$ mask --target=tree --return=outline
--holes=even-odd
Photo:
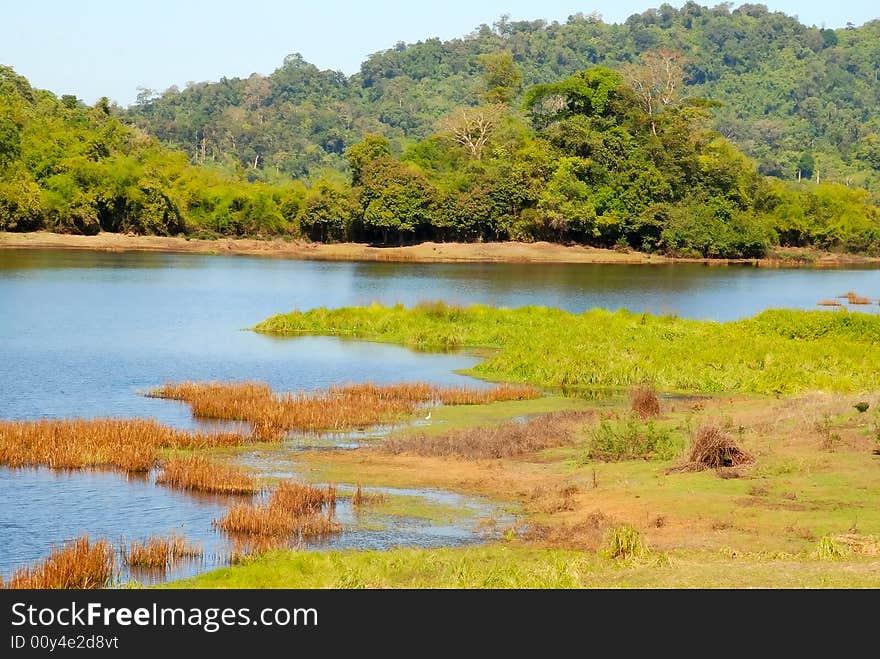
[[[490,104],[508,105],[516,94],[521,90],[523,77],[515,61],[511,52],[505,50],[481,55],[476,59],[483,70],[483,83],[484,89],[483,98]]]
[[[382,136],[367,133],[362,141],[350,147],[345,153],[351,172],[353,186],[361,185],[365,171],[374,162],[380,159],[390,158],[391,154],[389,140]]]
[[[470,107],[462,107],[439,121],[438,125],[450,140],[464,147],[472,158],[478,161],[482,159],[484,150],[504,113],[504,108],[498,104],[474,108]]]
[[[660,49],[641,54],[641,65],[628,65],[623,68],[624,78],[637,95],[642,109],[650,118],[652,134],[657,135],[656,116],[667,106],[677,107],[681,102],[681,91],[684,85],[683,65],[685,60],[680,52],[666,49]]]
[[[556,121],[575,115],[584,115],[590,117],[604,117],[616,113],[616,102],[624,97],[623,81],[619,73],[604,67],[594,67],[575,74],[559,82],[535,85],[526,92],[525,106],[532,118],[533,123],[541,129]]]

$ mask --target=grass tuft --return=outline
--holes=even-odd
[[[266,503],[256,505],[241,503],[231,506],[224,517],[214,522],[215,526],[229,533],[271,537],[298,535],[301,537],[322,536],[340,532],[342,527],[334,520],[336,501],[336,488],[332,485],[322,488],[292,481],[283,481],[272,493]]]
[[[201,546],[189,544],[181,537],[173,533],[169,538],[157,537],[152,537],[144,541],[132,541],[127,548],[123,548],[122,553],[123,563],[129,567],[145,569],[162,570],[168,569],[176,560],[183,559],[196,558],[203,555],[203,550]]]
[[[253,494],[259,492],[261,488],[257,479],[238,468],[220,464],[202,456],[193,455],[173,457],[164,463],[163,470],[156,479],[157,483],[185,490],[226,494]]]
[[[640,532],[630,525],[622,525],[610,529],[606,535],[602,551],[603,555],[611,559],[626,560],[644,557],[647,553],[647,547]]]
[[[13,573],[8,583],[0,585],[10,589],[97,589],[109,586],[113,577],[115,563],[114,552],[106,540],[91,542],[87,536],[83,536],[59,548],[53,547],[49,556],[41,563],[34,566],[20,568]]]

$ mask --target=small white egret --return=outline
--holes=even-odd
[[[425,418],[425,420],[430,420],[431,416],[431,412],[429,411]]]

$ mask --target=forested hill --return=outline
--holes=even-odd
[[[758,5],[703,7],[692,2],[679,9],[666,5],[630,17],[624,24],[605,24],[598,16],[575,14],[564,23],[498,21],[459,39],[402,44],[369,57],[355,76],[320,70],[293,54],[272,75],[194,84],[181,91],[173,88],[159,95],[144,92],[123,117],[164,141],[183,148],[194,162],[211,161],[250,169],[250,178],[301,177],[329,168],[345,170],[345,150],[369,133],[387,136],[398,154],[406,141],[426,137],[436,132],[439,120],[459,106],[479,104],[497,84],[512,90],[511,104],[518,108],[529,85],[554,81],[598,64],[620,70],[639,63],[645,53],[665,49],[681,53],[684,72],[683,97],[708,98],[721,104],[713,112],[712,127],[757,161],[760,173],[788,180],[811,177],[869,189],[876,201],[880,196],[880,58],[880,21],[834,30],[803,26],[798,20]],[[505,55],[512,55],[513,69],[506,67]]]
[[[33,88],[10,68],[0,66],[0,230],[49,229],[71,233],[124,232],[166,235],[277,235],[325,240],[397,244],[428,240],[545,240],[649,251],[681,256],[760,257],[776,246],[804,246],[872,253],[880,252],[880,211],[864,189],[823,181],[783,181],[760,175],[754,163],[708,126],[713,103],[681,95],[681,59],[674,52],[661,50],[644,53],[638,65],[620,71],[597,65],[556,81],[526,87],[521,103],[512,101],[521,84],[510,55],[498,54],[486,62],[496,72],[477,106],[461,106],[440,120],[435,133],[398,151],[384,135],[368,134],[343,152],[349,175],[331,172],[306,183],[277,172],[271,181],[258,180],[263,169],[224,166],[208,159],[200,165],[114,116],[105,98],[90,108],[71,96],[61,97]]]

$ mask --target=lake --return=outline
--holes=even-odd
[[[476,363],[470,355],[417,353],[395,346],[320,337],[277,339],[245,330],[270,315],[290,310],[367,304],[373,302],[413,304],[425,300],[505,306],[546,305],[579,312],[595,307],[674,314],[690,318],[730,320],[749,316],[771,307],[814,309],[818,300],[851,291],[874,298],[880,294],[880,269],[765,269],[744,265],[721,267],[698,264],[648,265],[403,264],[293,261],[235,256],[0,249],[0,417],[22,419],[45,417],[144,416],[183,428],[198,425],[182,403],[143,397],[142,392],[168,381],[263,379],[279,390],[310,389],[340,382],[424,380],[444,384],[482,384],[455,372]],[[89,472],[60,474],[42,470],[0,470],[0,574],[47,555],[49,548],[83,532],[113,540],[182,528],[215,551],[210,521],[226,503],[202,499],[115,474]],[[339,546],[383,546],[395,539],[423,546],[461,538],[451,531],[434,532],[416,524],[415,530],[384,533],[381,542],[365,533]],[[860,310],[878,311],[876,303]],[[460,505],[483,505],[462,499]]]

